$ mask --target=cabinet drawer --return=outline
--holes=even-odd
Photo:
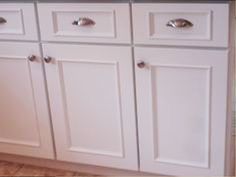
[[[33,3],[13,3],[15,4],[9,3],[0,3],[0,39],[27,40],[37,40],[37,29],[35,12],[34,5]]]
[[[77,3],[73,4],[69,3],[61,3],[53,4],[47,3],[43,3],[38,5],[39,11],[39,18],[41,30],[41,35],[43,40],[48,41],[64,41],[81,42],[85,42],[118,43],[130,43],[130,21],[129,4],[119,4],[103,3],[95,4]]]
[[[188,4],[162,3],[157,4],[134,4],[132,10],[133,8],[134,36],[134,42],[138,44],[172,45],[201,46],[226,47],[228,46],[229,14],[229,4]]]

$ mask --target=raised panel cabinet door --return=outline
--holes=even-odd
[[[226,130],[227,100],[227,84],[228,54],[227,50],[182,49],[152,48],[147,48],[135,47],[137,103],[139,139],[140,147],[140,167],[141,171],[150,172],[168,175],[187,176],[204,176],[224,176],[224,171]]]
[[[58,160],[81,163],[100,166],[137,170],[137,153],[136,130],[134,103],[134,94],[132,68],[132,56],[130,47],[97,46],[81,45],[47,44],[43,44],[43,51],[45,56],[46,66],[46,74],[49,92],[50,105],[51,109],[57,156]]]
[[[13,154],[53,159],[54,157],[50,123],[48,107],[45,87],[45,83],[43,74],[42,61],[40,58],[39,44],[28,43],[0,42],[0,152],[3,153]]]

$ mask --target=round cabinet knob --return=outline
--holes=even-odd
[[[46,63],[50,63],[52,61],[52,57],[49,56],[45,56],[47,57],[44,57],[44,60]]]
[[[138,67],[142,69],[143,67],[144,69],[146,65],[144,61],[139,61],[137,64]]]
[[[29,57],[28,55],[28,60],[32,62],[36,60],[37,57],[34,55],[30,55]]]
[[[4,24],[8,22],[7,21],[5,18],[1,17],[0,18],[0,24]]]

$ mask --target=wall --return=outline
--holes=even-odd
[[[236,135],[236,71],[235,74],[235,81],[234,85],[235,83],[234,90],[234,115],[233,113],[234,117],[233,123],[234,129],[234,135]],[[235,4],[235,26],[236,24],[236,2]],[[236,25],[235,27],[235,44],[236,42]],[[233,68],[236,68],[236,54],[235,57],[235,67]],[[236,53],[236,44],[235,46],[235,55]]]

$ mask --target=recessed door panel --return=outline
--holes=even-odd
[[[40,146],[38,130],[37,114],[35,106],[35,100],[33,96],[33,88],[30,67],[30,65],[27,60],[14,59],[4,58],[0,58],[0,78],[1,82],[0,93],[1,100],[0,104],[1,110],[0,109],[1,125],[0,133],[1,135],[0,142],[12,143],[17,144],[23,144],[31,146]],[[22,74],[12,74],[12,71]],[[31,127],[26,126],[26,121]],[[17,88],[15,84],[21,82],[17,86]]]
[[[59,71],[63,79],[61,82],[63,90],[64,99],[66,106],[66,113],[67,133],[70,139],[70,143],[68,145],[71,151],[85,152],[90,153],[118,156],[123,157],[123,151],[122,128],[121,126],[122,116],[121,112],[119,76],[117,63],[111,62],[102,63],[98,62],[87,62],[80,61],[76,62],[61,62],[59,65]]]
[[[193,66],[163,65],[155,65],[151,67],[152,95],[153,111],[154,139],[155,161],[160,162],[167,163],[180,164],[190,166],[208,167],[209,163],[208,161],[209,139],[209,119],[210,111],[209,107],[210,99],[210,86],[211,79],[210,75],[211,71],[210,67]]]

